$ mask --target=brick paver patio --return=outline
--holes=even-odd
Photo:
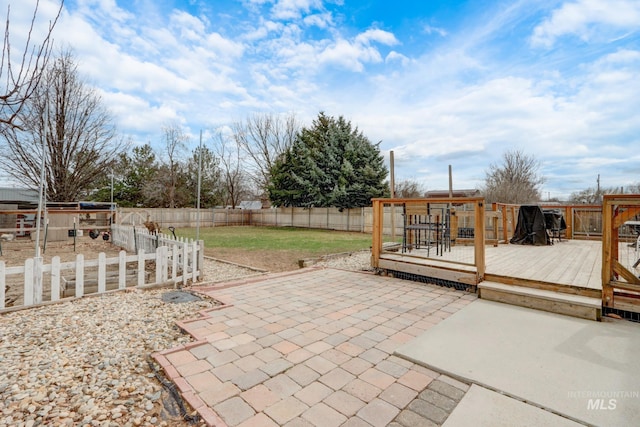
[[[395,349],[475,300],[475,294],[369,274],[331,269],[305,269],[295,273],[267,276],[248,282],[201,289],[204,293],[226,304],[219,308],[202,312],[200,317],[181,322],[180,326],[197,340],[187,345],[153,354],[168,376],[177,385],[186,401],[197,410],[208,425],[225,426],[372,426],[403,425],[440,425],[462,397],[468,386],[452,379],[393,355]]]

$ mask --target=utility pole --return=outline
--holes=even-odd
[[[200,130],[199,150],[198,161],[198,168],[197,191],[197,201],[196,205],[197,213],[196,241],[200,240],[199,239],[200,229],[200,202],[201,190],[202,158],[203,154],[202,149],[202,130]]]

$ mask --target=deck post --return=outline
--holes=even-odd
[[[500,210],[502,214],[502,220],[503,236],[503,240],[505,243],[509,243],[508,230],[508,214],[507,207],[504,205],[500,205]]]
[[[602,210],[602,219],[603,223],[602,228],[602,270],[601,274],[602,284],[602,300],[603,306],[613,306],[613,289],[610,285],[612,268],[611,251],[612,240],[611,236],[612,232],[612,207],[606,194],[603,199]]]
[[[484,199],[476,201],[475,206],[474,241],[474,260],[477,270],[477,275],[478,281],[482,281],[485,273],[485,214]]]
[[[372,199],[373,205],[373,219],[372,242],[372,258],[371,262],[373,268],[379,268],[379,261],[382,245],[382,229],[381,225],[383,222],[383,206],[382,200],[378,199]]]
[[[566,225],[565,236],[566,239],[573,239],[573,217],[572,213],[573,209],[571,206],[566,206],[564,210],[565,210],[564,215]]]
[[[617,280],[619,275],[627,282],[616,282],[614,286],[635,292],[640,291],[638,278],[619,262],[619,228],[628,220],[640,214],[640,195],[604,195],[602,205],[602,219],[603,223],[602,234],[602,297],[604,306],[616,308],[614,287],[612,283]]]

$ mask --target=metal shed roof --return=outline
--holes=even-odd
[[[39,199],[39,193],[37,190],[20,188],[8,188],[0,187],[0,203],[22,203],[24,202],[37,204]]]

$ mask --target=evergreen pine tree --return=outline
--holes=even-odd
[[[269,188],[270,201],[276,206],[319,207],[328,207],[351,208],[371,205],[371,198],[388,195],[388,187],[385,181],[388,174],[383,158],[377,146],[372,144],[366,137],[341,116],[337,119],[328,116],[321,112],[310,128],[303,128],[290,148],[277,161],[271,171],[272,178]]]

